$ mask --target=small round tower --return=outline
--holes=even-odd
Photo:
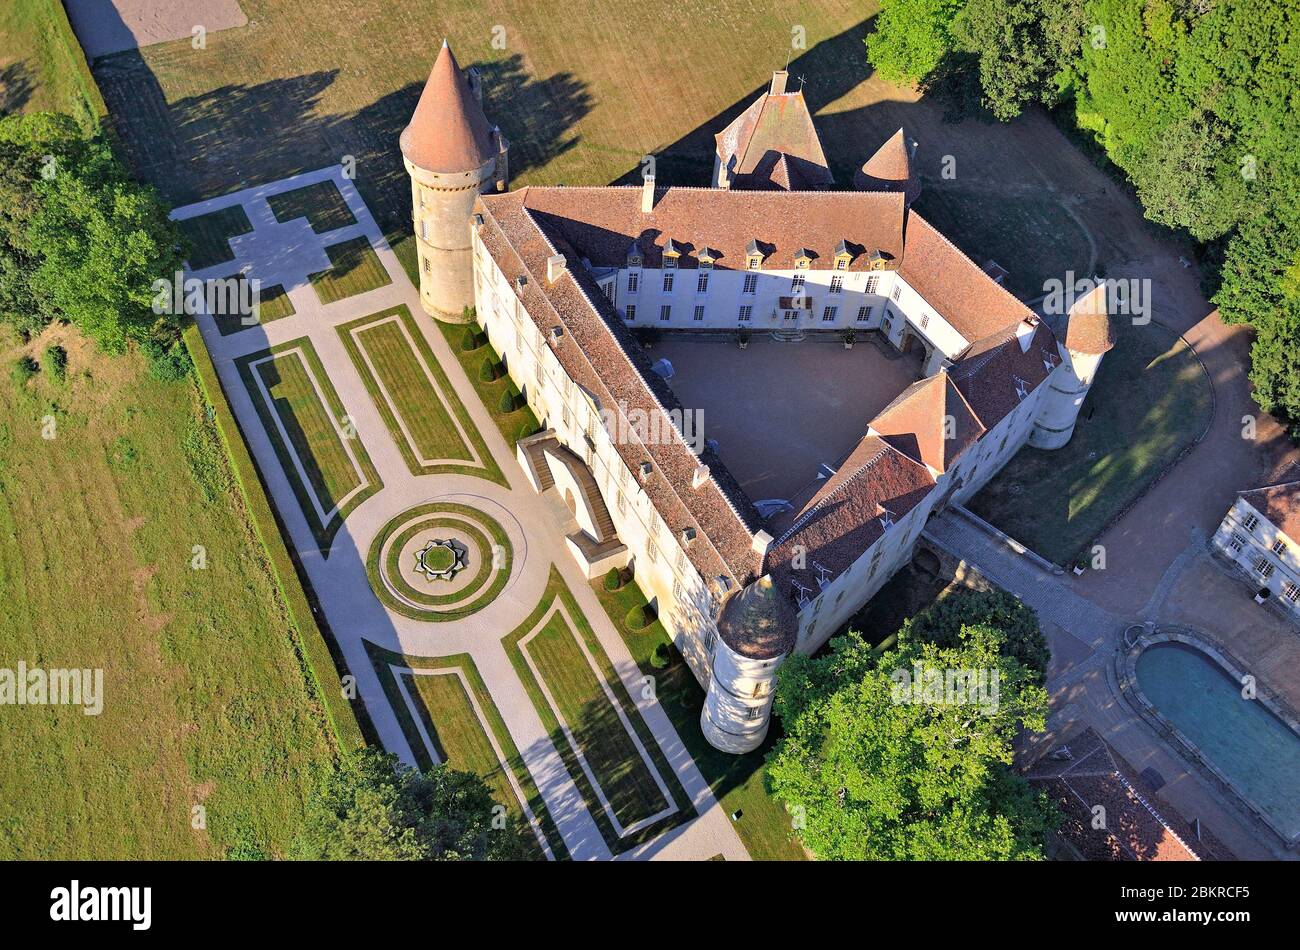
[[[795,643],[798,625],[797,613],[787,598],[779,594],[769,574],[732,593],[722,604],[717,621],[718,632],[710,658],[711,670],[706,699],[701,714],[701,728],[708,742],[720,751],[741,754],[757,749],[765,739],[770,723],[772,697],[778,668]]]
[[[413,221],[417,242],[421,297],[425,311],[438,318],[458,322],[465,307],[474,305],[470,220],[477,194],[506,189],[508,144],[497,129],[490,125],[482,109],[477,88],[471,86],[445,40],[408,126],[401,132],[400,145],[406,169],[412,180]]]
[[[864,164],[854,175],[854,189],[862,191],[902,192],[905,197],[905,204],[910,206],[921,193],[921,184],[912,167],[916,143],[908,143],[903,129],[899,128]]]
[[[1073,303],[1068,312],[1058,340],[1058,349],[1063,360],[1049,376],[1047,393],[1028,440],[1030,445],[1042,449],[1057,449],[1068,443],[1072,435],[1080,409],[1092,384],[1104,356],[1115,344],[1114,328],[1108,311],[1106,283],[1100,281],[1096,287]]]

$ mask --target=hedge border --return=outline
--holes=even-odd
[[[327,716],[342,750],[350,752],[372,745],[381,745],[361,695],[350,701],[345,696],[342,675],[350,675],[348,664],[316,605],[315,597],[301,563],[284,541],[283,526],[270,502],[262,475],[247,449],[243,434],[230,406],[197,326],[190,322],[182,336],[193,363],[200,391],[213,413],[216,425],[254,530],[263,547],[310,674],[322,698]]]

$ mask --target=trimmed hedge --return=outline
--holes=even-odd
[[[665,669],[672,663],[672,647],[667,643],[662,642],[656,645],[650,657],[650,665],[656,669]]]
[[[341,749],[350,752],[378,742],[361,696],[350,702],[345,698],[340,672],[347,672],[346,662],[327,631],[317,623],[306,589],[307,582],[284,540],[280,524],[270,503],[256,465],[249,452],[197,326],[191,322],[184,331],[183,339],[192,361],[201,392],[210,407],[255,532],[262,544],[297,638],[300,649]]]
[[[624,584],[622,573],[618,568],[614,567],[609,570],[605,576],[604,581],[604,590],[611,592],[615,592],[622,588]]]

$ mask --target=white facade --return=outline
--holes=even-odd
[[[1244,498],[1238,497],[1228,511],[1212,539],[1214,547],[1237,566],[1255,588],[1268,588],[1280,604],[1300,616],[1300,548],[1262,513]]]

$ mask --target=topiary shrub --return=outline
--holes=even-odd
[[[68,358],[66,349],[58,344],[51,344],[43,353],[41,363],[42,370],[54,381],[61,384],[66,379],[67,363]]]
[[[637,605],[628,611],[624,619],[625,624],[629,630],[636,631],[642,630],[650,626],[656,619],[657,613],[651,604]]]
[[[475,327],[471,325],[466,327],[462,336],[461,343],[461,350],[468,352],[479,348],[482,344]]]
[[[516,435],[516,442],[535,434],[536,428],[531,422],[524,421],[520,427]]]
[[[492,382],[498,378],[498,364],[490,357],[486,357],[480,368],[479,375],[480,380],[487,382]]]
[[[25,386],[32,377],[39,371],[39,367],[35,360],[28,356],[24,356],[16,360],[11,369],[11,378],[15,385],[21,388]]]
[[[517,408],[517,394],[507,389],[501,396],[498,405],[499,410],[503,413],[509,413],[513,411]]]
[[[604,589],[609,592],[614,592],[620,590],[624,585],[622,573],[618,568],[610,568],[604,579]]]
[[[665,669],[672,663],[672,647],[667,642],[660,642],[655,647],[650,658],[650,665],[655,669]]]

